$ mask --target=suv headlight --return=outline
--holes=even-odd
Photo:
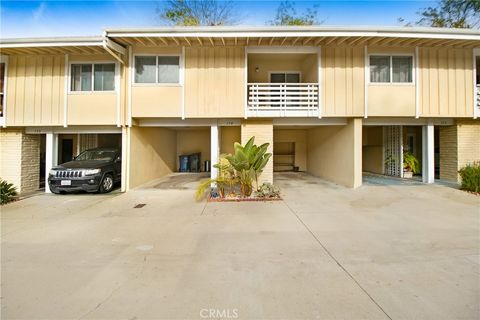
[[[53,169],[49,171],[49,175],[54,176],[56,175],[57,170],[53,170]]]
[[[87,169],[83,170],[83,176],[93,175],[97,174],[101,172],[101,169]]]

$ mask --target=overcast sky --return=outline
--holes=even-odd
[[[158,26],[163,24],[156,15],[156,8],[163,5],[163,1],[10,1],[0,0],[0,37],[5,38],[20,37],[73,36],[80,36],[101,35],[103,28],[110,27]],[[365,1],[298,1],[294,2],[299,11],[316,4],[318,5],[319,20],[325,20],[324,25],[375,25],[392,26],[399,25],[397,19],[402,16],[408,20],[415,20],[415,15],[418,10],[425,7],[435,5],[433,1],[387,1],[363,0]],[[235,6],[240,25],[264,25],[274,17],[276,9],[281,1],[236,1]]]

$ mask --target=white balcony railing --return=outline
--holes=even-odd
[[[265,116],[280,117],[290,116],[295,117],[311,117],[319,115],[318,101],[319,97],[318,90],[318,83],[248,83],[248,108],[247,112],[249,117],[261,117]]]

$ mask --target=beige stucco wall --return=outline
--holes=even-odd
[[[348,124],[344,126],[321,126],[308,130],[307,139],[307,164],[308,172],[314,175],[348,187],[355,188],[361,186],[362,182],[362,119],[358,118],[348,119]]]
[[[180,168],[179,167],[179,156],[182,155],[196,153],[201,153],[200,157],[200,167],[203,172],[203,165],[205,160],[211,160],[211,152],[210,129],[200,128],[202,129],[182,129],[176,130],[176,139],[177,143],[176,148],[176,169]]]
[[[307,171],[307,130],[297,129],[281,129],[277,130],[274,130],[273,137],[274,144],[281,142],[291,142],[295,143],[295,159],[294,164],[299,167],[299,171]]]
[[[322,114],[327,117],[332,116],[362,116],[364,112],[364,51],[363,47],[326,47],[322,49],[322,68],[323,76],[322,80],[323,86],[322,91],[323,107]]]
[[[132,87],[132,117],[148,118],[149,117],[181,117],[182,115],[181,107],[182,95],[182,86],[164,86],[160,85],[156,86],[141,86],[137,85],[137,86]]]
[[[406,85],[378,84],[369,84],[368,89],[368,116],[404,116],[415,117],[415,86],[410,84]]]
[[[233,154],[234,152],[234,143],[237,142],[241,143],[241,127],[239,126],[223,126],[221,127],[220,128],[220,153],[222,154],[226,154],[228,153]]]
[[[129,188],[134,188],[153,179],[159,178],[168,174],[176,170],[176,131],[164,128],[153,128],[137,127],[133,126],[130,130],[130,151],[128,164],[129,168]]]
[[[22,193],[39,190],[40,156],[40,143],[41,135],[24,134],[22,130],[14,129],[0,130],[0,147],[2,152],[0,154],[0,178],[14,184],[17,189],[17,192]]]
[[[459,117],[466,116],[473,117],[473,64],[472,49],[434,48],[420,48],[419,52],[420,82],[420,103],[419,107],[421,116],[444,117],[448,117],[455,116]]]
[[[63,124],[64,110],[64,65],[65,61],[63,55],[37,55],[33,56],[29,55],[21,56],[11,55],[8,62],[7,79],[7,125],[12,126],[59,125]]]
[[[375,173],[379,174],[383,174],[384,169],[383,158],[383,127],[379,126],[363,127],[362,141],[362,165],[363,171]]]
[[[243,47],[217,47],[213,48],[205,47],[199,48],[189,47],[185,49],[185,114],[187,118],[216,117],[244,117],[245,91],[245,74],[244,70],[245,60]]]
[[[95,93],[72,93],[68,94],[68,106],[67,117],[69,125],[112,125],[117,123],[116,114],[117,116],[116,103],[116,93],[105,93],[97,92]]]
[[[269,143],[269,146],[266,152],[273,153],[273,125],[271,120],[246,120],[242,122],[241,129],[241,141],[242,145],[246,144],[251,137],[255,137],[255,144],[260,145],[264,143]],[[264,182],[273,182],[273,159],[270,160],[264,169],[263,172],[259,178],[259,184],[262,184]]]

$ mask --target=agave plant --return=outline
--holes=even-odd
[[[17,195],[17,192],[15,187],[12,183],[8,183],[7,181],[0,179],[0,204],[5,204],[14,200]]]
[[[262,173],[272,154],[266,152],[270,143],[265,143],[259,146],[255,145],[254,142],[255,137],[251,137],[244,146],[236,142],[234,146],[235,153],[224,156],[235,170],[240,182],[240,188],[242,195],[249,197],[253,190],[253,179],[258,190],[258,176]]]

